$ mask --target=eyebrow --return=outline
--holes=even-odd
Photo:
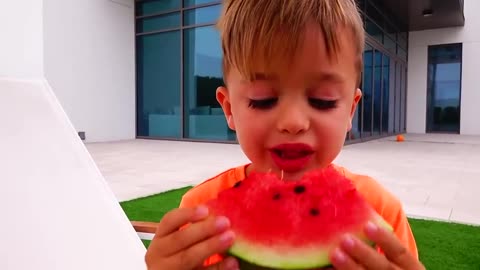
[[[278,79],[278,76],[272,74],[260,73],[256,72],[258,73],[254,73],[254,80],[274,80]]]
[[[309,74],[308,78],[312,81],[317,82],[328,82],[339,83],[344,81],[345,80],[343,76],[337,73],[333,72],[317,72]],[[274,80],[278,79],[278,76],[272,74],[260,73],[255,73],[254,76],[254,80]]]
[[[311,81],[320,82],[325,82],[340,83],[345,81],[345,78],[341,74],[333,72],[323,72],[319,73],[314,73],[309,77],[313,80]]]

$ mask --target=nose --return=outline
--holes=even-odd
[[[310,128],[310,119],[305,105],[298,102],[289,102],[283,106],[279,108],[280,112],[277,121],[277,129],[282,133],[286,133],[294,135],[302,133],[306,131]]]

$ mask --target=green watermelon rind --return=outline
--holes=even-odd
[[[236,239],[232,247],[228,250],[228,254],[248,263],[270,269],[294,270],[305,269],[317,269],[331,266],[329,255],[333,247],[328,245],[320,246],[320,245],[314,248],[299,248],[297,254],[287,254],[279,252],[275,252],[275,248],[256,247],[256,243],[250,243],[241,237]],[[385,221],[381,216],[378,215],[374,220],[377,225],[389,231],[393,231],[392,226]],[[363,232],[361,233],[354,233],[358,238],[368,245],[374,247],[375,243],[367,238]],[[283,247],[282,250],[288,250],[288,247]]]

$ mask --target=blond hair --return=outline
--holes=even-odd
[[[362,58],[364,47],[365,37],[362,20],[358,11],[355,0],[224,0],[222,13],[217,24],[220,33],[223,52],[223,64],[224,76],[228,73],[231,67],[235,67],[241,75],[250,80],[254,79],[255,68],[258,63],[262,63],[265,69],[270,70],[280,67],[288,67],[294,56],[306,27],[307,23],[312,22],[319,26],[326,44],[327,55],[331,59],[337,56],[339,51],[339,35],[346,33],[338,30],[342,27],[353,34],[357,59],[355,64],[358,74],[357,83],[359,83],[363,63]]]

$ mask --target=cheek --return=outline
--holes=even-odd
[[[342,112],[334,112],[332,113],[323,115],[323,116],[316,119],[315,126],[315,134],[318,139],[317,143],[321,144],[323,148],[336,148],[340,145],[343,145],[347,131],[348,127],[347,123],[348,117]]]
[[[260,117],[256,116],[246,117],[240,120],[242,124],[239,124],[239,129],[236,130],[242,136],[250,142],[257,144],[261,142],[266,140],[268,136],[270,128],[269,127],[268,122],[264,121]]]
[[[321,128],[325,131],[324,132],[330,133],[334,133],[343,132],[345,129],[348,122],[349,116],[348,118],[348,113],[346,113],[342,110],[338,110],[333,112],[326,114],[321,117],[317,123],[317,125],[322,127]]]
[[[264,147],[266,146],[268,139],[268,131],[264,122],[258,117],[253,116],[250,114],[244,113],[241,117],[237,119],[237,139],[243,152],[249,160],[255,163],[261,164],[264,160]]]
[[[338,154],[343,146],[345,141],[346,133],[346,127],[343,120],[341,122],[341,118],[337,116],[330,115],[329,117],[325,117],[321,122],[317,123],[316,128],[315,135],[317,144],[319,149],[321,153],[319,157],[318,157],[322,163],[325,162],[332,162]]]
[[[242,129],[246,129],[250,130],[258,128],[263,126],[267,123],[268,119],[268,113],[257,111],[259,110],[254,110],[248,107],[248,104],[243,103],[231,108],[235,121],[236,125]]]

